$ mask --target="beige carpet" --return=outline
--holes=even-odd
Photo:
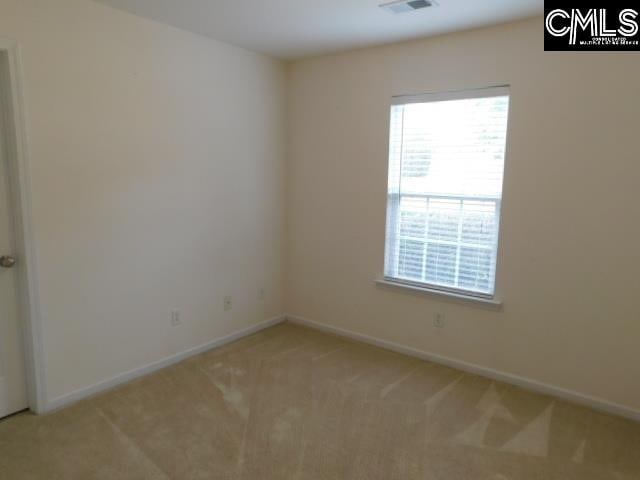
[[[5,480],[36,479],[261,479],[456,480],[584,480],[607,479],[628,480],[640,478],[640,425],[496,382],[285,323],[48,416],[18,415],[0,423],[0,479]]]

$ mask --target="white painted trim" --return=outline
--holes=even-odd
[[[283,314],[271,319],[261,322],[223,337],[189,349],[138,368],[119,374],[100,382],[50,400],[46,406],[45,413],[65,407],[86,398],[100,393],[140,377],[145,376],[194,356],[215,349],[283,322],[287,319]]]
[[[7,147],[9,151],[10,180],[15,210],[16,239],[20,264],[19,273],[19,282],[21,321],[23,331],[29,402],[29,407],[38,414],[44,411],[46,395],[46,374],[44,350],[42,339],[42,323],[38,289],[34,234],[33,229],[31,197],[30,154],[28,138],[28,123],[23,89],[21,57],[17,43],[12,40],[0,38],[0,54],[6,55],[8,62],[8,71],[3,81],[8,83],[8,93],[3,100],[3,113],[9,116],[5,120],[9,123],[12,131],[8,135],[10,143]]]
[[[517,386],[532,391],[559,398],[600,411],[634,420],[640,423],[640,411],[602,399],[530,379],[444,356],[427,352],[356,332],[325,324],[297,316],[287,315],[286,318],[289,322],[347,338],[396,352],[453,368],[459,370]]]
[[[502,302],[493,298],[471,295],[451,290],[432,288],[425,284],[420,284],[416,282],[404,281],[400,279],[393,279],[390,277],[382,277],[375,280],[375,284],[385,287],[389,287],[395,289],[405,290],[422,294],[434,296],[438,296],[445,299],[476,303],[497,308],[502,307]]]
[[[417,103],[439,102],[457,100],[496,97],[508,96],[510,93],[510,85],[502,85],[500,86],[494,86],[452,91],[426,93],[422,94],[400,95],[392,97],[392,105],[403,105]]]

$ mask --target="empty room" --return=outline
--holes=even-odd
[[[584,6],[551,0],[0,0],[0,480],[640,480],[640,119],[640,8],[634,3],[601,2]]]

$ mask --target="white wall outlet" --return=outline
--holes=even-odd
[[[179,310],[173,310],[171,316],[171,325],[174,327],[180,326],[182,323],[181,314]]]
[[[232,302],[232,298],[231,296],[227,296],[225,297],[224,298],[224,311],[229,311],[231,310],[233,305]]]
[[[444,329],[445,325],[445,315],[442,313],[436,313],[434,316],[433,323],[435,328],[440,329]]]
[[[264,300],[265,298],[265,289],[261,287],[258,291],[258,296],[259,300]]]

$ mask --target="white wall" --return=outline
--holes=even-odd
[[[284,66],[266,57],[129,15],[86,0],[0,0],[0,36],[19,41],[22,55],[32,157],[33,209],[44,334],[48,401],[282,313],[284,189]],[[176,329],[170,326],[171,309],[181,308],[184,325]],[[234,309],[223,313],[223,296],[233,295]],[[260,286],[267,291],[263,302],[257,296]]]
[[[639,157],[640,63],[636,54],[544,53],[542,18],[474,31],[300,61],[290,66],[289,107],[287,313],[572,390],[640,410],[640,318],[637,301],[640,284],[638,248],[640,244]],[[499,311],[381,288],[372,283],[383,271],[389,107],[391,95],[444,91],[504,84],[511,84],[511,114],[503,202],[502,235],[498,271],[498,290],[505,306]],[[431,323],[434,312],[445,312],[447,324],[442,334],[436,334]]]

